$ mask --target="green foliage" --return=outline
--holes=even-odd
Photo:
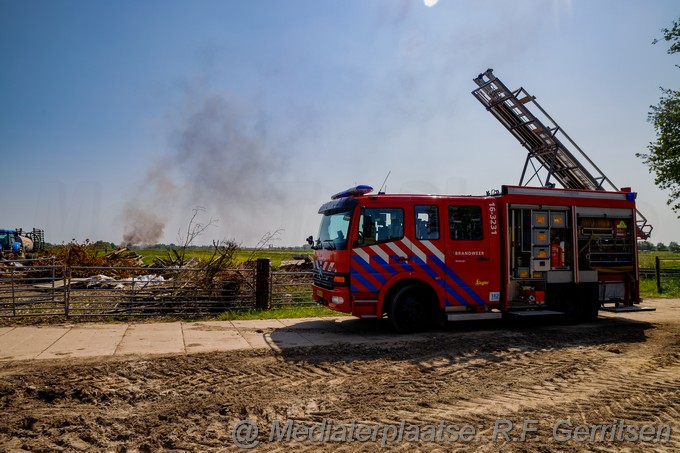
[[[668,251],[668,249],[666,245],[663,243],[661,242],[657,244],[656,249],[658,251]]]
[[[655,246],[654,244],[648,241],[639,241],[638,244],[638,250],[641,251],[654,251],[656,247]]]
[[[105,253],[111,251],[117,250],[118,246],[115,243],[99,240],[95,242],[94,241],[93,245],[95,249],[104,251]]]
[[[644,154],[639,153],[635,156],[642,158],[644,163],[649,166],[649,171],[655,173],[655,184],[659,187],[669,191],[668,205],[680,215],[680,91],[661,88],[663,94],[658,104],[654,106],[650,106],[651,110],[648,115],[648,119],[654,126],[656,133],[656,140],[648,145],[649,154]],[[673,54],[680,52],[680,24],[674,20],[672,28],[662,30],[664,40],[671,43],[668,53]],[[655,39],[654,43],[660,41]]]
[[[680,52],[680,20],[672,21],[672,28],[665,28],[661,30],[663,34],[663,40],[671,43],[671,44],[667,52],[668,54],[672,54]],[[655,44],[660,40],[656,39],[652,42]]]
[[[644,163],[648,165],[651,172],[655,172],[655,184],[659,187],[669,191],[669,198],[667,202],[675,212],[680,211],[680,166],[680,91],[661,89],[666,96],[662,96],[658,105],[652,106],[649,115],[649,119],[656,131],[656,141],[648,145],[649,154],[639,154],[638,156],[643,158]]]
[[[642,298],[667,298],[671,299],[680,298],[680,278],[677,277],[673,278],[666,277],[662,279],[661,284],[662,292],[658,293],[657,283],[655,278],[640,279],[640,293]]]
[[[674,241],[671,241],[668,247],[669,251],[676,253],[680,252],[680,244]]]

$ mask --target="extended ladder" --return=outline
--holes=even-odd
[[[535,179],[543,187],[555,187],[550,178],[556,180],[563,188],[587,190],[610,190],[619,191],[619,189],[592,161],[545,111],[523,87],[511,92],[494,74],[491,68],[474,79],[478,87],[472,93],[518,140],[528,151],[519,185],[528,185]],[[637,215],[638,236],[644,239],[648,238],[653,228],[638,210]],[[528,107],[532,103],[543,118],[536,117]],[[533,171],[526,181],[529,165]],[[572,150],[577,151],[583,159],[579,160]],[[547,172],[543,180],[540,170]]]

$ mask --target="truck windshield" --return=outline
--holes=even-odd
[[[318,238],[320,248],[331,250],[343,250],[347,248],[347,239],[349,226],[351,219],[352,210],[336,212],[330,214],[324,214],[320,226]]]

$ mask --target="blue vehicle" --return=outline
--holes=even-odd
[[[4,255],[12,254],[22,256],[26,253],[28,253],[42,249],[44,242],[44,234],[43,230],[37,229],[33,229],[33,231],[24,234],[21,229],[0,229],[0,252]]]

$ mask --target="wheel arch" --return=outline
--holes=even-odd
[[[411,277],[402,277],[404,278],[396,279],[388,285],[383,286],[379,299],[380,303],[379,310],[379,315],[386,315],[388,308],[394,297],[401,289],[407,286],[416,286],[422,289],[426,295],[426,299],[432,302],[434,309],[442,306],[440,297],[433,285],[423,279]]]

